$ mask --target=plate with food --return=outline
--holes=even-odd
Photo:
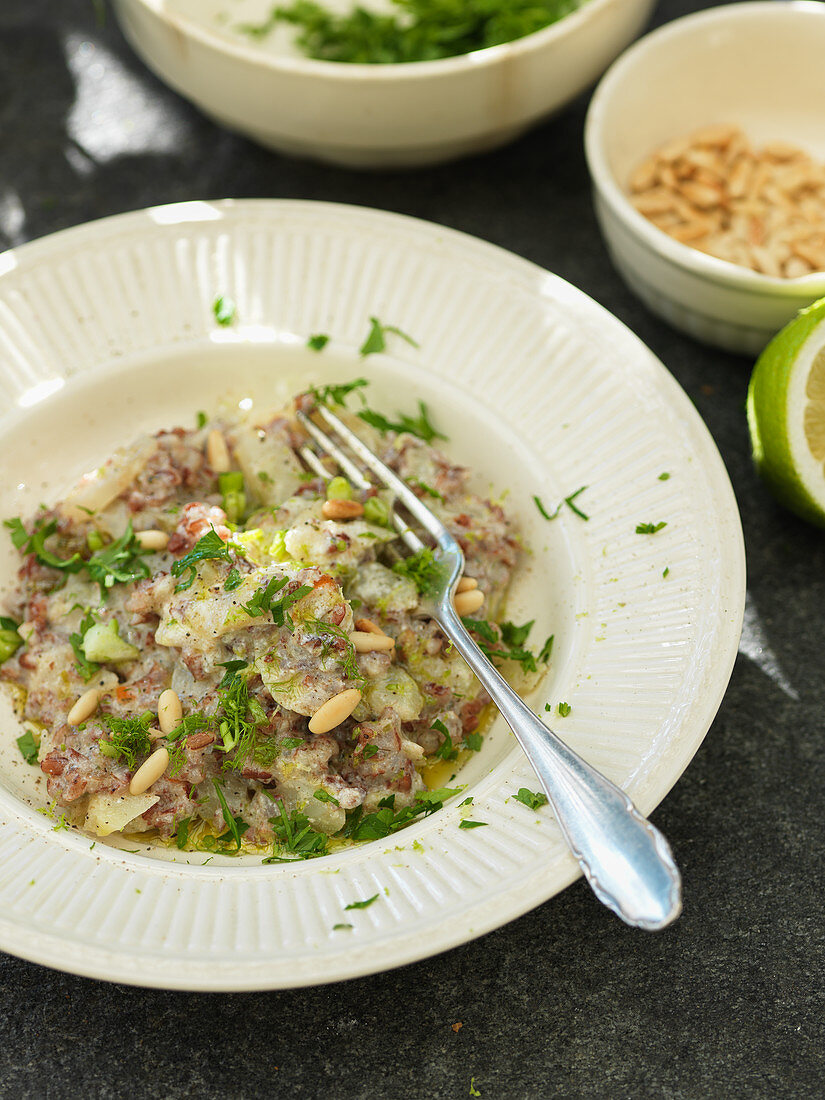
[[[298,986],[365,974],[427,956],[490,930],[552,896],[579,874],[530,767],[486,695],[430,614],[426,597],[432,550],[401,554],[393,494],[336,468],[306,432],[307,409],[333,407],[458,539],[466,564],[455,607],[491,662],[570,745],[650,812],[681,774],[711,723],[733,666],[744,603],[744,559],[738,515],[724,467],[699,416],[663,366],[615,318],[563,281],[497,248],[424,222],[335,204],[253,201],[179,204],[104,220],[33,243],[0,258],[0,382],[5,396],[2,572],[0,799],[0,947],[29,959],[90,976],[171,988],[226,990]]]

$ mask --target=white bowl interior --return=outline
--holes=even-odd
[[[821,108],[825,97],[825,5],[783,2],[737,3],[681,20],[644,39],[611,69],[600,90],[599,141],[608,167],[620,188],[625,189],[630,173],[642,160],[666,142],[707,124],[732,123],[741,127],[755,144],[778,139],[796,144],[825,161],[825,131]]]

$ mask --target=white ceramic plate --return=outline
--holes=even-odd
[[[311,202],[185,203],[110,219],[67,231],[0,256],[0,393],[3,403],[1,516],[27,513],[40,499],[53,500],[116,444],[144,430],[193,421],[195,411],[228,398],[273,405],[307,382],[371,376],[373,404],[392,412],[423,398],[451,439],[449,450],[477,471],[477,484],[506,491],[531,550],[509,602],[512,618],[536,618],[535,641],[555,632],[554,660],[533,704],[569,702],[573,712],[555,724],[572,746],[630,792],[642,810],[649,813],[679,777],[707,731],[726,687],[736,651],[744,603],[744,548],[736,506],[722,462],[697,413],[667,371],[629,331],[586,296],[545,271],[494,247],[432,225],[362,209]],[[233,990],[298,986],[367,974],[427,956],[493,929],[552,896],[578,876],[548,808],[533,813],[511,797],[520,786],[538,787],[510,733],[498,723],[458,779],[474,797],[472,816],[488,827],[461,831],[459,800],[393,838],[306,863],[263,867],[257,858],[213,860],[127,843],[93,842],[35,811],[46,800],[37,775],[17,754],[13,716],[4,699],[0,764],[0,947],[34,961],[95,977],[169,988]],[[397,339],[386,356],[356,358],[372,314],[416,337],[419,350]],[[585,522],[566,507],[551,524],[540,517],[530,497],[538,493],[548,507],[585,484],[576,502],[591,517]],[[237,321],[230,329],[216,326],[211,305],[220,293],[237,301]],[[5,544],[0,549],[0,583],[8,586],[15,560]],[[320,331],[333,338],[321,355],[305,349],[306,337]],[[655,535],[636,535],[637,523],[668,523]],[[367,910],[345,910],[349,902],[380,896]]]

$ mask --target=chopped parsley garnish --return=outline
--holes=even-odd
[[[389,431],[400,433],[404,432],[421,438],[425,443],[430,443],[435,439],[447,440],[447,437],[434,428],[429,419],[427,408],[423,401],[418,401],[419,415],[414,418],[399,412],[397,421],[392,421],[383,415],[370,409],[362,409],[357,414],[359,418],[383,434]]]
[[[191,587],[197,574],[197,563],[204,560],[211,559],[231,561],[229,546],[220,537],[213,527],[199,539],[192,549],[182,558],[172,564],[170,572],[173,577],[183,579],[178,579],[175,585],[175,592],[186,590]]]
[[[510,0],[505,4],[479,0],[394,0],[397,12],[372,10],[361,6],[339,13],[313,0],[294,0],[286,5],[273,7],[268,17],[259,23],[240,25],[237,29],[256,39],[263,39],[282,21],[298,27],[297,45],[310,57],[326,61],[367,64],[407,63],[456,56],[521,38],[557,21],[578,7],[582,0]]]
[[[519,627],[511,623],[500,624],[501,638],[496,632],[493,626],[488,621],[462,617],[462,622],[466,629],[475,635],[476,644],[485,656],[492,661],[509,660],[519,663],[526,672],[537,672],[536,658],[531,650],[523,648],[522,644],[512,644],[515,639],[525,640],[534,622]],[[509,648],[505,648],[510,638]]]
[[[227,576],[223,586],[225,591],[233,591],[239,587],[243,582],[243,579],[239,571],[236,567],[232,567]]]
[[[563,505],[567,505],[575,514],[585,521],[589,520],[589,516],[586,514],[574,503],[578,496],[586,490],[588,486],[583,486],[578,489],[563,499],[551,513],[548,513],[540,498],[536,495],[532,496],[538,510],[545,520],[551,521],[555,519],[559,514]]]
[[[319,352],[324,349],[331,338],[325,334],[312,334],[307,341],[307,347],[315,351]]]
[[[45,548],[45,541],[57,531],[57,520],[52,520],[42,524],[36,523],[30,535],[26,530],[20,518],[16,517],[2,521],[9,532],[13,544],[24,556],[32,552],[41,564],[60,570],[73,573],[78,572],[83,568],[83,559],[78,552],[67,559],[60,558]]]
[[[30,765],[36,765],[38,757],[38,746],[30,730],[15,740],[20,751],[26,762]]]
[[[518,791],[514,798],[532,810],[536,810],[547,803],[547,796],[542,792],[532,792],[527,788],[522,787]]]
[[[538,660],[545,664],[549,662],[554,642],[554,634],[550,634],[545,641],[538,655]]]
[[[332,930],[349,930],[353,928],[353,925],[350,923],[345,923],[341,922],[334,925]]]
[[[320,802],[332,804],[336,806],[340,806],[339,800],[323,788],[315,790],[313,797]]]
[[[227,671],[220,683],[218,690],[220,709],[216,717],[218,731],[221,738],[220,748],[226,753],[236,750],[233,759],[224,763],[224,767],[239,769],[248,757],[256,754],[258,729],[268,723],[267,715],[256,699],[250,698],[247,677],[240,674],[241,666],[246,667],[245,662],[231,661],[225,663]]]
[[[313,858],[327,854],[329,841],[326,835],[316,832],[311,826],[306,816],[296,811],[288,815],[282,802],[278,804],[279,816],[270,819],[273,829],[276,853],[264,859],[263,864],[291,862]]]
[[[116,583],[127,583],[151,576],[151,571],[141,557],[141,548],[135,537],[130,521],[122,536],[107,546],[94,552],[87,560],[76,552],[68,558],[61,558],[45,548],[45,541],[57,531],[57,520],[51,520],[44,524],[36,524],[31,534],[27,533],[18,516],[3,523],[10,531],[13,544],[24,555],[33,553],[40,564],[69,573],[77,573],[85,569],[91,579],[99,584],[102,598],[106,596],[109,589]]]
[[[293,591],[285,594],[277,599],[273,598],[290,582],[288,577],[272,577],[263,589],[258,590],[247,604],[242,605],[244,610],[252,617],[260,617],[270,613],[275,626],[288,626],[290,630],[294,630],[294,624],[288,610],[302,598],[314,589],[309,585],[301,585]]]
[[[669,575],[670,570],[669,567],[665,567],[664,571],[663,569],[662,577],[665,578]]]
[[[420,816],[428,816],[442,808],[444,801],[453,795],[459,793],[459,789],[442,788],[430,791],[420,791],[416,793],[414,803],[398,811],[394,809],[394,794],[382,800],[377,811],[364,816],[360,807],[350,813],[342,835],[355,840],[381,839],[401,829]]]
[[[435,751],[433,755],[446,761],[451,761],[457,759],[459,750],[453,747],[453,742],[445,724],[439,719],[435,719],[430,728],[442,734],[443,741]]]
[[[348,910],[365,909],[375,902],[380,897],[379,893],[377,893],[372,896],[364,900],[352,902],[345,906],[345,911]]]
[[[436,558],[432,549],[427,547],[393,564],[392,569],[396,573],[412,580],[421,595],[433,595],[442,579],[444,571],[444,565]]]
[[[196,415],[196,427],[198,431],[204,428],[208,422],[208,418],[206,412],[199,410]]]
[[[476,752],[481,750],[483,742],[483,735],[477,732],[465,733],[464,739],[464,743],[469,750]]]
[[[222,845],[228,852],[239,852],[242,844],[242,837],[249,827],[242,817],[232,815],[223,792],[217,779],[213,778],[213,782],[221,808],[222,814],[227,827],[226,831],[215,839],[216,843]],[[203,846],[208,848],[212,846],[207,842],[212,838],[204,838]],[[232,850],[228,847],[230,840],[236,845]]]
[[[572,712],[572,707],[569,703],[565,702],[560,702],[558,705],[557,710],[560,717],[566,717]]]
[[[229,687],[236,679],[236,673],[248,666],[248,661],[241,659],[235,659],[224,662],[219,662],[219,667],[223,667],[227,670],[218,685],[219,690]]]
[[[646,534],[651,535],[656,533],[668,525],[666,521],[661,521],[655,524],[651,523],[639,523],[636,527],[635,533],[640,534]]]
[[[229,296],[220,296],[213,302],[213,312],[215,319],[220,326],[225,327],[231,326],[236,316],[236,304]]]
[[[131,771],[135,769],[138,757],[148,755],[151,751],[151,742],[147,732],[156,720],[152,712],[148,711],[138,717],[124,718],[111,714],[104,714],[100,717],[110,733],[110,740],[99,739],[98,746],[100,752],[117,760],[123,760]]]
[[[152,572],[140,556],[142,549],[133,532],[130,521],[123,535],[103,549],[96,552],[85,563],[85,567],[91,579],[99,584],[101,596],[105,597],[107,591],[117,583],[127,584],[142,578],[148,578]]]
[[[459,828],[466,829],[471,829],[485,826],[489,823],[468,819],[464,819],[459,824]]]
[[[668,472],[663,472],[658,476],[658,480],[663,481],[669,480],[672,475]]]
[[[408,478],[408,484],[419,489],[427,495],[444,503],[444,496],[437,490],[428,484],[421,480],[416,478]]]
[[[506,645],[521,647],[528,637],[535,620],[532,620],[519,626],[508,621],[503,622],[499,624],[502,640]]]
[[[289,751],[299,747],[305,743],[304,739],[296,737],[289,737],[283,739],[280,743],[280,747],[282,751]]]
[[[83,648],[83,640],[87,632],[96,622],[95,618],[91,611],[87,610],[80,622],[78,632],[69,634],[69,641],[76,658],[76,668],[82,679],[87,682],[99,671],[100,665],[88,659]]]
[[[561,505],[559,505],[553,513],[549,514],[539,496],[535,495],[532,498],[539,512],[545,520],[549,521],[556,518],[560,510]]]
[[[175,837],[175,842],[178,849],[182,850],[186,848],[189,836],[191,821],[191,817],[185,817],[178,822]]]
[[[370,758],[378,753],[379,749],[377,745],[370,743],[363,746],[362,755],[364,759]]]
[[[410,336],[396,326],[384,324],[375,317],[370,317],[370,332],[359,350],[359,354],[362,358],[372,354],[384,352],[386,348],[386,334],[393,334],[400,337],[413,347],[418,348],[418,343]]]
[[[181,724],[166,735],[166,747],[170,757],[169,774],[176,777],[186,763],[185,746],[186,737],[194,733],[213,728],[216,723],[215,717],[196,713],[183,717]]]
[[[329,384],[321,387],[311,387],[309,391],[319,404],[328,404],[345,405],[347,397],[353,392],[363,389],[369,384],[366,378],[358,378],[348,383]],[[363,394],[359,393],[359,397],[364,401]]]

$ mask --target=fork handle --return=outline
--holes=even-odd
[[[451,606],[439,609],[438,622],[478,678],[510,727],[539,778],[567,842],[597,898],[629,925],[652,931],[663,928],[676,919],[681,911],[681,877],[666,839],[635,807],[627,795],[582,759],[537,717],[480,651]]]

